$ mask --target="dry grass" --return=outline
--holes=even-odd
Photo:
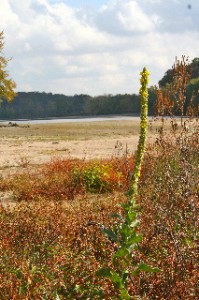
[[[72,161],[55,161],[50,163],[33,175],[26,171],[23,175],[16,175],[8,179],[1,180],[1,189],[6,192],[7,202],[0,208],[0,232],[1,236],[0,245],[0,298],[25,300],[34,299],[108,299],[113,300],[118,298],[118,292],[110,282],[95,276],[95,271],[102,266],[109,264],[114,245],[101,234],[99,226],[87,226],[92,221],[111,227],[115,220],[110,218],[111,213],[123,213],[120,204],[126,201],[124,194],[117,190],[121,187],[118,182],[121,178],[122,166],[128,171],[127,163],[124,158],[123,164],[111,161],[102,162]],[[158,266],[162,271],[155,275],[142,273],[134,278],[134,282],[130,284],[130,295],[143,299],[184,299],[197,300],[197,259],[196,252],[197,248],[198,208],[198,143],[197,134],[180,144],[166,138],[159,144],[154,144],[154,151],[146,155],[140,183],[140,194],[137,200],[141,222],[140,229],[143,234],[143,241],[133,255],[133,263],[146,262],[153,266]],[[100,183],[104,188],[104,177],[114,189],[108,189],[101,194]],[[83,178],[90,181],[93,185],[86,184],[83,192],[83,183],[77,175],[85,175],[84,170],[89,170]],[[7,189],[11,190],[15,196],[15,205],[8,206],[8,202],[11,196],[7,193]],[[103,167],[103,173],[96,173],[105,163],[109,166],[108,171],[111,176],[107,176],[107,166]],[[128,185],[127,176],[121,188],[126,190]]]
[[[0,138],[19,139],[44,140],[80,140],[95,139],[99,139],[103,137],[116,137],[134,135],[138,134],[139,130],[139,120],[136,119],[131,121],[123,120],[125,121],[103,121],[75,123],[61,123],[30,125],[29,127],[21,125],[17,127],[0,127]]]
[[[22,160],[23,175],[16,172],[14,176],[4,177],[0,179],[1,198],[5,197],[0,210],[0,299],[19,299],[17,300],[44,299],[96,299],[113,300],[118,299],[118,292],[110,282],[95,276],[95,271],[101,267],[109,265],[114,245],[103,236],[98,225],[88,226],[92,221],[110,227],[117,221],[109,216],[114,213],[122,213],[121,203],[125,202],[126,198],[123,192],[128,189],[129,179],[129,171],[132,167],[133,157],[131,162],[124,157],[101,161],[74,160],[70,159],[52,161],[34,171],[26,159]],[[198,143],[198,130],[193,133],[191,128],[189,132],[184,132],[179,136],[176,132],[157,136],[159,137],[146,154],[142,172],[137,200],[140,219],[140,230],[143,234],[143,241],[133,254],[132,263],[137,264],[143,261],[153,266],[158,266],[162,271],[157,274],[139,274],[129,286],[129,291],[131,295],[143,300],[154,299],[184,299],[197,300],[197,275],[198,199],[199,184],[198,179],[199,152]],[[96,124],[93,135],[98,128],[103,124]],[[117,132],[122,132],[122,123],[120,127]],[[83,142],[77,139],[76,143]]]

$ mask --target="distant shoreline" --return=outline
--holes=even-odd
[[[0,122],[11,122],[24,121],[41,120],[50,120],[73,119],[78,119],[103,118],[109,118],[126,117],[138,117],[141,115],[137,114],[108,114],[106,115],[73,115],[60,117],[56,117],[38,118],[23,118],[15,119],[17,118],[7,119],[1,119]]]
[[[129,114],[123,115],[125,114],[121,115],[102,115],[82,116],[69,116],[61,118],[56,117],[52,118],[45,118],[25,119],[14,119],[4,120],[0,120],[0,125],[8,124],[12,125],[25,124],[42,124],[53,123],[78,122],[91,122],[98,121],[125,120],[130,120],[133,118],[140,118],[140,116],[136,114]]]

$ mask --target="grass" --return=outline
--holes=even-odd
[[[31,166],[26,165],[23,173],[0,179],[0,191],[12,195],[13,200],[0,207],[0,299],[118,299],[118,292],[109,280],[102,279],[95,276],[95,271],[101,267],[110,264],[110,258],[114,250],[114,244],[105,238],[100,231],[100,224],[110,226],[118,221],[110,216],[115,213],[122,212],[120,204],[125,202],[124,191],[128,190],[129,174],[135,159],[131,156],[109,160],[94,161],[76,160],[54,160],[32,172]],[[140,230],[143,234],[143,240],[132,256],[133,263],[147,262],[152,266],[158,266],[162,271],[157,274],[140,273],[129,286],[129,293],[136,299],[197,299],[197,256],[198,224],[198,197],[199,189],[198,174],[199,156],[198,129],[187,133],[170,135],[166,133],[148,148],[144,161],[137,199],[137,208],[140,219]],[[97,132],[101,124],[95,124],[92,133]],[[123,130],[118,128],[117,134]]]

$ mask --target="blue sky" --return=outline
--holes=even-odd
[[[105,0],[63,0],[65,1],[59,0],[51,0],[48,2],[53,3],[58,3],[63,2],[67,5],[74,7],[80,8],[81,7],[88,6],[93,7],[97,9],[101,7],[102,5],[107,4],[107,1]]]
[[[0,0],[0,30],[4,30],[5,40],[4,55],[13,59],[9,62],[8,71],[17,84],[17,91],[41,91],[71,95],[83,93],[93,95],[127,93],[139,93],[139,73],[145,65],[151,73],[151,85],[158,83],[166,70],[173,65],[176,55],[179,59],[182,55],[189,56],[190,61],[194,58],[199,56],[199,0],[112,0],[108,1],[86,0]],[[191,9],[187,6],[191,4]]]

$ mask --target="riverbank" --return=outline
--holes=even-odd
[[[131,153],[136,150],[138,140],[139,124],[139,118],[134,118],[130,120],[115,120],[92,122],[87,122],[39,124],[32,124],[28,126],[23,125],[0,127],[0,141],[1,145],[0,154],[0,169],[2,174],[7,174],[12,173],[19,169],[24,167],[28,164],[32,166],[36,166],[57,158],[64,159],[70,158],[99,159],[115,157],[124,155],[126,152]]]

